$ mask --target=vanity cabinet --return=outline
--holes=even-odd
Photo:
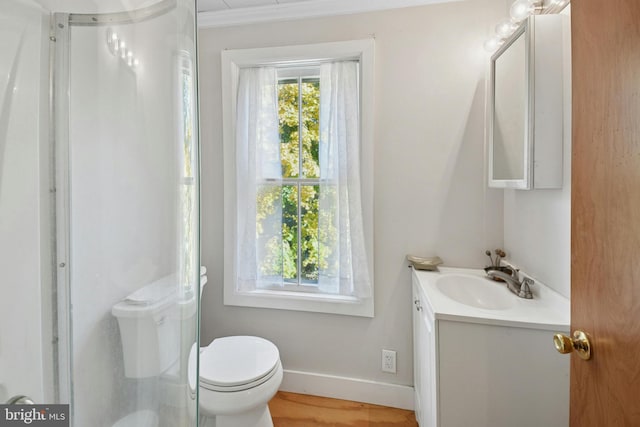
[[[564,105],[565,60],[571,50],[564,35],[564,27],[567,22],[566,16],[555,14],[531,15],[491,58],[489,86],[488,165],[490,187],[522,189],[550,189],[562,187]]]
[[[437,383],[436,366],[436,333],[434,316],[428,304],[425,303],[425,299],[421,296],[417,282],[413,283],[413,298],[414,302],[413,319],[414,366],[415,414],[420,426],[437,426],[436,395]]]
[[[485,321],[480,323],[464,314],[459,316],[441,312],[432,306],[426,293],[414,271],[413,278],[413,323],[415,412],[420,427],[459,427],[463,426],[484,427],[567,427],[569,422],[569,360],[555,351],[552,342],[553,331],[528,327],[506,326]]]

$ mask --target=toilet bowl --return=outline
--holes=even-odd
[[[201,426],[210,427],[273,427],[268,405],[269,400],[275,395],[282,381],[283,371],[277,347],[266,339],[249,336],[232,336],[217,339],[200,351],[200,368],[199,403],[201,418]],[[195,359],[195,351],[191,357]]]

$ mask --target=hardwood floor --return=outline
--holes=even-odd
[[[270,410],[275,427],[323,427],[327,426],[336,427],[417,427],[414,412],[405,410],[349,401],[285,392],[278,392],[269,404]]]

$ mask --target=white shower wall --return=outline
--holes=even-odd
[[[2,2],[0,17],[0,262],[2,294],[0,304],[0,404],[16,394],[25,394],[38,402],[51,401],[51,323],[49,319],[50,302],[49,214],[48,162],[46,117],[47,113],[47,87],[48,35],[44,29],[48,28],[48,17],[35,2],[28,0]]]

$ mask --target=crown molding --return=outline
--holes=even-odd
[[[367,12],[443,3],[454,2],[463,0],[315,0],[256,7],[203,12],[198,12],[198,28],[202,29],[233,26],[256,23],[294,20],[299,19],[344,15]]]

